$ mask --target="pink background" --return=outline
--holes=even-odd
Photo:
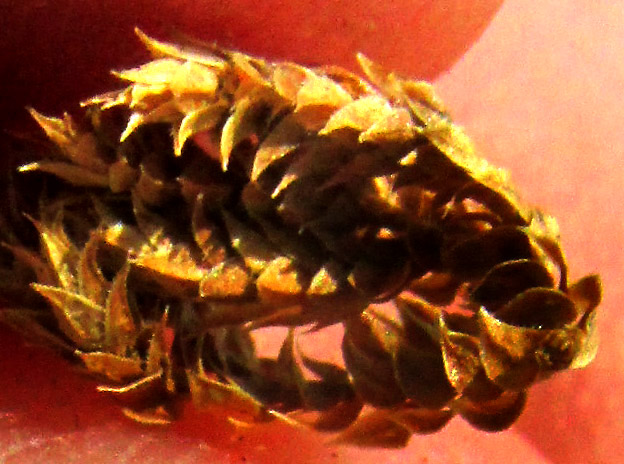
[[[465,126],[480,151],[495,164],[508,167],[526,200],[539,205],[558,218],[574,279],[590,272],[601,272],[606,293],[599,321],[603,342],[596,362],[584,371],[568,372],[533,389],[526,411],[516,425],[504,433],[488,434],[475,431],[458,418],[439,434],[413,437],[406,450],[392,451],[320,447],[320,435],[272,426],[233,433],[221,417],[204,417],[189,412],[181,423],[167,429],[144,428],[120,419],[114,402],[93,392],[94,384],[45,351],[24,346],[15,334],[0,332],[0,461],[7,463],[56,462],[62,463],[171,462],[375,463],[390,462],[433,463],[617,463],[624,454],[624,422],[620,418],[624,377],[622,342],[623,326],[618,312],[624,289],[620,275],[623,266],[624,220],[621,185],[624,181],[624,145],[622,97],[624,86],[624,10],[618,2],[573,0],[532,2],[508,0],[475,46],[437,81],[438,89],[457,122]],[[413,71],[408,62],[403,69]]]

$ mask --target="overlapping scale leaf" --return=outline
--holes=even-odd
[[[346,367],[353,379],[355,389],[358,393],[367,403],[381,407],[395,406],[405,401],[405,395],[396,379],[392,355],[385,344],[366,317],[363,316],[351,319],[345,323],[345,333],[342,345],[342,350]]]
[[[407,397],[411,399],[417,404],[426,408],[439,409],[448,404],[457,394],[447,373],[444,356],[439,338],[438,327],[438,319],[435,315],[435,309],[429,307],[426,303],[416,300],[408,301],[404,300],[399,306],[403,323],[403,339],[396,350],[395,355],[395,369],[398,382]]]
[[[583,331],[575,325],[578,315],[572,301],[562,293],[551,289],[535,288],[523,292],[493,315],[483,308],[477,313],[482,332],[481,339],[481,359],[488,377],[501,387],[516,390],[526,387],[535,381],[542,372],[556,371],[569,367],[582,348]]]

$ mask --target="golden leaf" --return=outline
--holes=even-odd
[[[136,228],[120,222],[116,222],[109,225],[105,228],[102,234],[105,243],[125,253],[139,251],[145,244],[145,238]]]
[[[170,412],[163,406],[156,406],[158,407],[145,409],[139,411],[129,408],[122,408],[122,411],[125,416],[134,421],[141,424],[153,426],[163,426],[171,424],[174,420],[174,418]]]
[[[41,171],[52,174],[75,185],[87,187],[107,187],[109,183],[107,174],[95,172],[87,168],[66,162],[48,161],[41,161],[22,165],[19,169],[20,172]]]
[[[442,347],[443,362],[447,378],[454,389],[459,393],[463,392],[473,380],[476,375],[481,368],[479,345],[479,338],[474,336],[450,329],[445,322],[444,318],[440,318],[440,327]]]
[[[212,104],[208,105],[204,104],[199,108],[187,113],[182,120],[178,129],[174,133],[174,152],[176,156],[181,156],[184,145],[189,138],[201,132],[213,129],[222,119],[227,109],[223,104]]]
[[[134,346],[137,335],[137,327],[135,323],[127,286],[127,279],[129,271],[129,266],[125,265],[115,276],[107,299],[106,306],[105,331],[106,335],[106,345],[108,349],[117,354],[124,354],[129,349]]]
[[[121,383],[130,380],[135,379],[144,373],[141,366],[142,362],[140,358],[130,358],[109,353],[103,352],[79,352],[75,352],[82,360],[88,370],[92,373],[106,377],[114,382]]]
[[[130,105],[132,98],[132,87],[130,86],[122,90],[116,90],[97,95],[86,100],[80,103],[81,107],[97,106],[102,110],[106,110],[118,106],[126,106]]]
[[[148,36],[138,28],[135,28],[135,32],[139,38],[154,57],[158,58],[163,57],[168,57],[182,60],[186,60],[194,62],[217,69],[221,70],[226,66],[223,60],[214,56],[188,49],[184,49],[183,47],[159,41]]]
[[[339,66],[333,65],[324,65],[314,69],[314,71],[331,79],[337,83],[352,96],[354,100],[366,94],[371,94],[375,93],[373,87],[360,76]]]
[[[213,408],[216,406],[227,407],[228,414],[235,419],[245,422],[265,422],[272,419],[275,415],[274,412],[264,407],[261,403],[235,384],[226,384],[199,374],[187,370],[187,374],[192,401],[199,410]]]
[[[595,358],[598,351],[600,340],[599,334],[596,321],[597,315],[597,311],[590,311],[581,321],[580,327],[582,332],[580,339],[581,340],[578,352],[570,364],[570,368],[575,369],[583,368],[589,365]]]
[[[413,325],[419,329],[426,330],[430,338],[435,339],[438,331],[432,329],[438,326],[440,317],[442,316],[441,308],[425,301],[418,296],[410,292],[402,292],[396,299],[396,303],[404,323],[404,329],[409,330],[409,327]]]
[[[396,98],[396,90],[392,85],[395,78],[394,74],[390,74],[379,65],[371,60],[362,53],[358,53],[356,56],[357,61],[365,75],[370,81],[374,85],[385,93]]]
[[[240,297],[246,294],[252,281],[245,266],[232,261],[219,264],[210,269],[202,278],[199,285],[199,295],[203,298],[226,299]]]
[[[295,105],[297,100],[297,95],[301,88],[303,83],[311,73],[310,70],[302,66],[292,63],[285,62],[287,63],[277,63],[274,68],[272,78],[273,84],[277,93],[288,101],[293,105]]]
[[[87,298],[77,294],[69,292],[60,288],[37,284],[32,284],[33,288],[50,302],[60,328],[65,335],[80,348],[86,350],[96,349],[101,346],[104,329],[103,325],[105,312],[103,308],[93,303]]]
[[[156,323],[152,328],[152,335],[149,341],[149,346],[147,352],[147,357],[145,360],[145,374],[150,375],[155,374],[163,370],[165,387],[170,391],[173,391],[174,387],[171,375],[171,361],[170,357],[171,347],[171,343],[166,334],[167,330],[168,308],[163,314],[161,320]]]
[[[295,303],[299,301],[305,290],[304,284],[301,281],[301,275],[294,262],[290,259],[286,257],[278,257],[266,264],[266,266],[257,279],[256,284],[260,300],[266,304],[274,304],[281,305],[289,303]]]
[[[307,107],[314,106],[319,106],[335,108],[341,108],[353,101],[352,96],[338,84],[329,78],[324,76],[308,73],[298,90],[296,96],[296,104],[295,113]]]
[[[169,85],[175,75],[185,63],[177,59],[169,58],[162,58],[147,63],[137,68],[129,69],[121,71],[114,71],[113,74],[122,79],[138,84],[153,86]]]
[[[234,73],[239,78],[239,86],[235,93],[236,99],[240,99],[245,98],[249,92],[260,89],[262,91],[267,90],[270,86],[270,84],[261,71],[268,71],[269,66],[265,61],[251,57],[242,53],[229,51],[225,52],[231,62]]]
[[[126,403],[137,403],[141,404],[147,402],[153,402],[153,400],[162,399],[165,395],[165,391],[163,383],[163,372],[161,370],[153,374],[146,376],[128,384],[121,386],[105,386],[101,385],[97,387],[97,391],[106,393]]]
[[[393,108],[391,112],[382,116],[359,135],[359,141],[363,143],[367,142],[371,143],[393,143],[406,142],[412,139],[417,132],[416,128],[413,124],[409,112],[403,108]]]
[[[417,102],[422,103],[431,109],[443,114],[447,112],[442,102],[435,92],[434,87],[430,84],[423,81],[401,80],[400,84],[403,91],[412,102]]]
[[[165,108],[173,108],[170,100],[172,95],[167,84],[158,85],[153,85],[135,84],[131,86],[130,95],[130,100],[129,108],[137,112],[148,114],[153,110],[164,105]],[[131,123],[139,125],[130,120],[128,124],[128,129],[126,129],[125,134],[130,134]],[[123,141],[126,137],[122,136],[119,141]]]
[[[344,282],[345,278],[344,271],[339,267],[337,263],[331,262],[332,263],[327,263],[318,270],[311,280],[311,282],[306,292],[307,296],[325,296],[333,294],[337,292],[341,282]]]
[[[219,85],[219,79],[214,69],[192,61],[187,61],[174,70],[169,83],[170,89],[174,95],[179,100],[187,96],[192,96],[208,100],[214,97]]]
[[[155,249],[145,249],[130,261],[132,268],[137,270],[144,280],[156,285],[155,290],[160,289],[167,294],[182,297],[195,297],[199,295],[199,283],[203,277],[206,269],[199,267],[186,248],[182,246],[176,246],[162,241]]]
[[[224,124],[221,134],[220,148],[222,169],[227,170],[231,154],[238,144],[245,140],[251,140],[252,144],[256,144],[258,140],[263,137],[269,122],[259,117],[264,110],[271,109],[272,114],[277,114],[280,107],[284,104],[274,91],[263,87],[252,92],[237,102],[232,113]]]
[[[331,116],[323,128],[319,131],[319,135],[326,135],[341,129],[351,129],[360,132],[365,132],[377,123],[393,114],[393,109],[384,98],[376,95],[362,97],[342,107]]]
[[[584,314],[592,311],[598,306],[602,299],[602,287],[600,277],[596,275],[589,275],[580,279],[568,288],[567,296],[572,300],[580,313]]]
[[[306,131],[292,115],[288,115],[281,120],[278,124],[268,135],[259,146],[255,155],[251,175],[251,180],[256,181],[263,171],[274,162],[280,160],[295,150],[306,135]]]
[[[44,222],[33,221],[33,223],[38,230],[40,235],[40,239],[47,259],[54,269],[58,280],[62,287],[69,290],[74,290],[77,286],[76,278],[73,271],[76,269],[79,255],[78,251],[65,233],[62,221],[62,210],[60,210],[52,221],[47,220]]]
[[[71,117],[66,112],[63,119],[52,117],[48,117],[43,115],[32,108],[27,109],[33,118],[45,132],[49,139],[61,148],[68,146],[72,144],[77,135],[77,132]]]
[[[137,128],[143,124],[146,118],[144,114],[138,113],[133,113],[129,119],[125,129],[120,136],[120,142],[124,142]]]
[[[249,97],[238,102],[233,112],[229,117],[223,127],[220,144],[221,162],[223,171],[227,171],[231,153],[235,146],[243,140],[257,134],[259,127],[253,113],[255,108],[257,111],[258,104]]]
[[[45,132],[49,139],[55,143],[61,150],[68,160],[76,164],[75,168],[76,172],[84,172],[93,171],[91,176],[95,177],[97,173],[101,174],[106,172],[107,166],[106,162],[99,156],[95,136],[89,132],[82,132],[77,130],[70,116],[66,112],[63,119],[44,116],[33,109],[29,108],[30,114]],[[54,166],[54,162],[41,162],[42,165],[50,164]],[[85,168],[80,171],[78,167]],[[73,178],[77,178],[74,174]]]
[[[140,126],[157,122],[177,122],[181,117],[180,113],[174,102],[170,101],[166,101],[166,97],[162,96],[157,97],[159,101],[148,102],[145,100],[151,98],[154,94],[150,93],[149,95],[139,94],[139,90],[133,91],[133,95],[138,99],[134,105],[137,112],[132,113],[124,130],[120,136],[120,142],[126,141]],[[141,89],[135,85],[134,89]]]
[[[81,295],[85,296],[99,306],[104,306],[110,289],[110,283],[104,276],[99,266],[98,259],[98,249],[102,242],[101,231],[93,231],[89,239],[80,253],[77,269],[78,287]]]

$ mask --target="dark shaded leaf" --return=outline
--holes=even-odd
[[[355,389],[366,402],[381,407],[388,407],[396,405],[404,401],[404,395],[396,381],[393,367],[392,356],[388,351],[365,317],[361,316],[349,319],[345,324],[345,332],[342,344],[342,349],[345,365],[352,378]]]
[[[352,425],[336,437],[335,443],[347,444],[364,447],[401,448],[407,444],[413,432],[408,427],[393,419],[390,413],[383,410],[378,410],[362,416]]]
[[[534,287],[539,287],[552,288],[555,284],[553,278],[543,266],[536,261],[528,260],[519,260],[517,261],[510,261],[497,265],[490,270],[476,289],[472,292],[472,297],[475,301],[484,306],[491,312],[495,312],[502,306],[524,291]]]
[[[518,392],[505,392],[499,398],[490,401],[477,403],[463,399],[459,404],[458,408],[461,416],[471,424],[479,429],[491,432],[501,431],[511,426],[520,415],[526,402],[526,395],[524,391]]]

